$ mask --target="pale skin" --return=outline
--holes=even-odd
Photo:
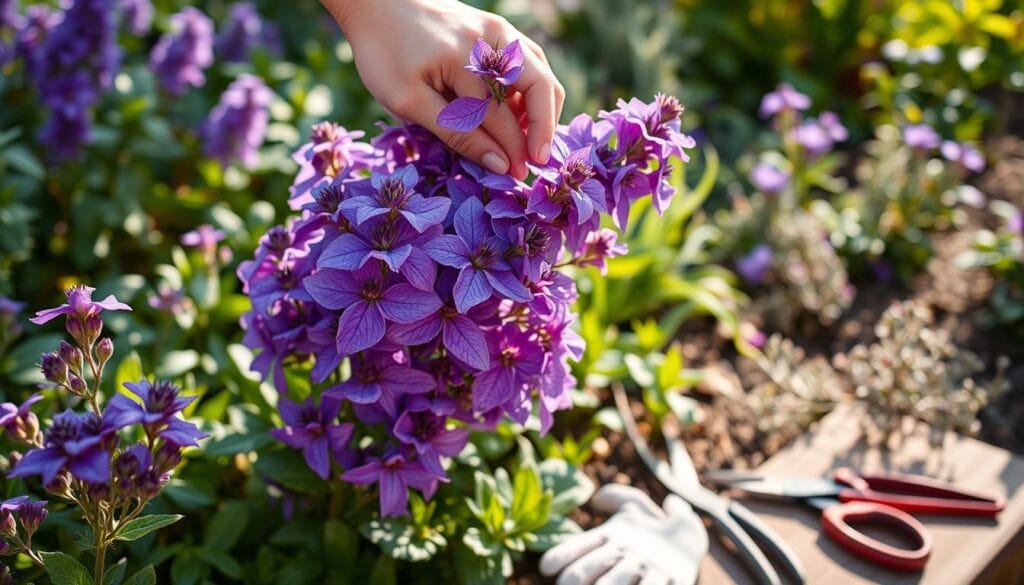
[[[496,173],[508,173],[520,179],[526,178],[528,161],[544,165],[549,157],[551,143],[564,101],[564,90],[552,71],[540,46],[513,27],[502,17],[470,7],[455,0],[320,0],[338,24],[352,48],[359,75],[370,93],[397,118],[424,126],[444,141],[450,148]],[[452,131],[436,124],[437,116],[450,100],[460,96],[483,98],[487,95],[486,85],[480,78],[465,70],[471,47],[478,37],[501,48],[518,39],[524,48],[524,70],[517,83],[512,86],[504,103],[491,105],[482,126],[469,132]]]

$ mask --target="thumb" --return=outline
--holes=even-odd
[[[665,516],[664,512],[645,493],[634,487],[618,484],[608,484],[601,487],[594,495],[591,500],[592,506],[599,511],[612,514],[629,502],[653,517],[660,518]]]

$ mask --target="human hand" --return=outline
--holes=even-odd
[[[499,16],[473,8],[455,0],[321,0],[339,25],[352,46],[357,69],[368,90],[396,117],[422,125],[438,136],[451,148],[496,173],[509,173],[521,179],[527,176],[527,159],[542,165],[547,162],[551,143],[564,100],[564,90],[552,72],[541,48]],[[525,68],[502,103],[489,109],[481,127],[467,132],[450,130],[437,124],[438,113],[455,97],[487,98],[487,86],[476,76],[464,69],[472,46],[479,37],[493,46],[503,47],[516,40],[521,42]]]
[[[702,521],[682,499],[672,494],[666,498],[663,511],[641,491],[628,486],[609,484],[600,488],[590,501],[597,510],[616,513],[603,524],[582,534],[571,537],[548,551],[541,557],[540,570],[545,577],[560,573],[557,585],[579,585],[595,583],[602,585],[624,585],[639,582],[643,585],[665,584],[690,585],[695,582],[701,560],[708,552],[708,537]]]

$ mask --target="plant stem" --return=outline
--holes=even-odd
[[[96,558],[94,568],[94,585],[102,585],[104,569],[106,544],[102,541],[106,540],[104,534],[104,539],[97,539],[96,545]]]

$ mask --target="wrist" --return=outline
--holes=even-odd
[[[322,5],[326,8],[341,30],[343,35],[349,38],[349,32],[348,28],[351,28],[351,22],[354,16],[363,9],[368,2],[372,2],[374,0],[320,0]]]

